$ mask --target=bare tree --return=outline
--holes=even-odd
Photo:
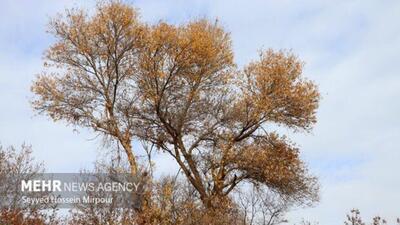
[[[364,225],[368,223],[366,223],[364,222],[361,216],[360,210],[356,209],[352,209],[349,214],[346,215],[346,221],[343,223],[346,225]],[[372,218],[372,222],[368,224],[374,225],[383,225],[388,224],[386,219],[385,219],[380,216],[376,216]],[[400,220],[398,217],[395,224],[400,224]]]
[[[136,221],[137,215],[134,207],[128,207],[128,203],[124,204],[123,200],[129,203],[132,196],[127,194],[102,191],[95,191],[87,190],[85,195],[94,198],[112,198],[111,202],[102,203],[88,202],[82,202],[75,204],[73,208],[69,210],[68,224],[73,225],[137,225]],[[117,168],[113,167],[101,167],[97,166],[95,170],[88,176],[89,171],[82,171],[81,178],[83,177],[84,182],[86,177],[90,182],[98,184],[110,182],[110,178],[115,175],[119,178],[124,178],[123,174],[114,174],[114,171],[109,171]],[[118,171],[127,173],[130,170]],[[123,182],[122,180],[114,181],[115,182]],[[127,199],[120,199],[125,197]],[[130,178],[127,175],[126,178]]]
[[[239,190],[236,196],[237,198],[236,202],[237,202],[239,210],[243,213],[243,224],[250,225],[276,225],[289,222],[285,219],[285,215],[289,209],[292,203],[291,202],[281,198],[279,195],[267,189],[255,188],[251,190],[247,190],[249,189]]]

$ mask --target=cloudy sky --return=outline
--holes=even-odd
[[[217,18],[226,29],[231,32],[237,64],[242,65],[256,58],[260,48],[290,49],[306,62],[304,75],[317,83],[323,98],[318,113],[318,123],[311,134],[296,134],[291,136],[301,147],[304,158],[310,166],[311,171],[319,176],[321,184],[321,202],[314,208],[297,210],[288,215],[293,223],[303,218],[325,225],[342,224],[346,211],[358,207],[366,218],[379,214],[393,221],[400,213],[400,153],[397,141],[400,140],[400,31],[400,1],[381,0],[293,1],[286,0],[272,1],[234,1],[230,0],[188,1],[184,0],[156,1],[129,1],[140,9],[143,20],[152,23],[161,19],[173,23],[181,23],[190,19],[202,17],[213,19]],[[76,172],[82,168],[90,168],[95,158],[102,153],[99,140],[92,140],[95,135],[84,130],[76,131],[62,123],[55,123],[41,116],[35,116],[28,102],[32,95],[29,90],[32,81],[41,68],[43,51],[52,41],[52,37],[45,32],[48,18],[68,7],[93,7],[93,1],[9,0],[0,0],[0,141],[3,146],[29,144],[33,146],[35,159],[43,161],[50,172]],[[170,161],[158,156],[158,171],[162,173],[171,167]]]

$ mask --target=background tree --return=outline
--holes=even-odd
[[[318,186],[315,178],[309,174],[299,155],[299,150],[284,136],[272,130],[277,125],[297,131],[309,132],[316,120],[315,113],[318,106],[319,94],[315,85],[301,76],[303,63],[289,51],[261,51],[259,59],[239,70],[234,63],[230,35],[217,23],[212,23],[206,20],[196,20],[180,25],[173,25],[161,22],[151,26],[139,21],[137,12],[131,7],[115,0],[105,4],[100,4],[92,16],[81,10],[67,11],[66,16],[51,20],[50,27],[57,40],[48,50],[45,58],[47,67],[34,83],[32,89],[36,96],[32,104],[37,111],[46,113],[55,120],[64,120],[71,124],[90,128],[122,146],[127,156],[132,174],[137,174],[138,166],[131,143],[134,138],[153,145],[173,157],[196,192],[209,215],[220,217],[221,208],[228,213],[235,204],[231,193],[241,184],[246,183],[273,191],[283,198],[299,204],[307,204],[318,200]]]
[[[68,222],[65,224],[76,225],[137,225],[135,219],[137,216],[133,207],[120,207],[123,206],[121,199],[121,193],[110,192],[99,190],[94,191],[92,190],[86,190],[85,195],[94,198],[111,198],[114,200],[110,203],[97,203],[93,202],[87,203],[80,202],[73,205],[72,209],[69,210]],[[100,160],[96,161],[94,171],[83,170],[81,173],[84,182],[88,182],[100,184],[110,183],[111,177],[116,176],[121,179],[123,178],[127,178],[127,176],[117,176],[123,174],[129,174],[129,167],[125,167],[127,163],[121,164],[120,161],[116,161],[113,159],[111,163]],[[119,180],[112,180],[112,182],[119,182]],[[133,182],[131,181],[120,181],[123,182]],[[94,175],[88,177],[87,174]]]
[[[49,194],[45,192],[37,193],[22,193],[20,188],[21,180],[26,180],[40,177],[40,173],[44,173],[44,167],[42,163],[35,163],[35,162],[32,156],[32,150],[30,146],[24,145],[18,150],[12,146],[4,149],[0,144],[0,224],[15,225],[33,224],[42,225],[47,224],[51,225],[58,224],[59,221],[56,217],[55,205],[48,203],[42,203],[36,204],[23,202],[23,196],[34,198],[44,197]]]
[[[253,225],[274,225],[288,223],[288,220],[284,218],[291,205],[291,202],[281,198],[277,194],[272,192],[265,189],[257,188],[253,188],[253,190],[239,190],[239,193],[236,194],[238,207],[242,214],[243,214],[242,218],[243,220],[242,224]]]
[[[344,223],[346,225],[365,225],[368,223],[365,223],[361,216],[360,210],[356,209],[351,209],[349,213],[346,215],[346,219]],[[388,224],[387,220],[379,216],[376,216],[372,218],[372,222],[367,224],[376,225],[383,225]],[[389,223],[392,224],[400,224],[400,220],[398,217],[396,220],[396,223]]]

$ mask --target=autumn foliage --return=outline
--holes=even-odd
[[[36,204],[22,204],[22,198],[23,194],[18,188],[21,181],[32,178],[39,174],[44,172],[44,165],[40,163],[35,162],[32,156],[32,150],[30,146],[26,145],[22,145],[20,149],[18,149],[12,146],[6,148],[0,145],[0,225],[46,225],[51,225],[60,224],[58,219],[55,218],[56,212],[53,205],[48,203]],[[24,196],[37,197],[43,196],[48,193],[30,193]],[[46,208],[46,212],[42,210]]]
[[[129,5],[114,1],[99,4],[94,14],[79,10],[71,10],[50,22],[50,31],[57,40],[46,52],[44,69],[31,86],[35,96],[32,102],[34,109],[49,116],[56,121],[61,120],[76,126],[88,128],[121,147],[126,154],[132,174],[140,173],[140,163],[137,158],[137,149],[132,148],[132,140],[139,140],[169,154],[179,166],[187,183],[193,191],[193,202],[183,206],[194,219],[197,215],[210,223],[233,224],[228,215],[235,215],[236,205],[234,192],[249,186],[269,190],[292,205],[310,204],[318,200],[318,187],[316,178],[310,175],[299,154],[299,149],[284,136],[275,131],[273,127],[282,126],[291,130],[309,132],[316,121],[316,111],[319,100],[319,94],[315,84],[302,76],[303,63],[292,52],[267,50],[261,51],[258,59],[239,69],[235,64],[230,35],[217,23],[202,19],[179,25],[170,24],[162,21],[151,25],[141,21],[137,11]],[[147,219],[155,220],[153,216],[172,215],[161,205],[158,212],[149,216],[159,203],[151,193],[142,211],[143,224],[151,224]],[[226,222],[211,218],[228,218]]]

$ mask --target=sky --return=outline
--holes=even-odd
[[[311,133],[288,134],[301,148],[302,156],[309,166],[311,172],[319,177],[321,185],[321,202],[312,208],[296,209],[287,216],[293,224],[304,218],[324,225],[343,224],[346,212],[353,208],[359,208],[363,216],[368,219],[378,214],[393,222],[400,213],[400,172],[400,150],[397,142],[400,138],[400,37],[400,0],[338,0],[334,1],[314,0],[301,1],[233,0],[158,0],[127,1],[140,9],[143,21],[154,23],[160,20],[178,24],[196,18],[216,19],[231,33],[236,62],[240,67],[257,58],[259,49],[289,49],[305,62],[304,76],[312,80],[318,85],[322,97],[317,116],[318,122]],[[56,123],[43,116],[35,115],[29,103],[32,96],[30,89],[32,81],[42,68],[42,53],[54,40],[46,31],[48,19],[67,8],[74,7],[92,8],[94,1],[54,0],[0,0],[0,143],[4,146],[19,146],[24,143],[32,145],[36,160],[44,162],[49,172],[77,172],[83,168],[91,168],[95,159],[104,152],[100,141],[89,131],[76,129],[61,122]],[[172,161],[162,155],[157,157],[157,171],[161,174],[176,167]]]

